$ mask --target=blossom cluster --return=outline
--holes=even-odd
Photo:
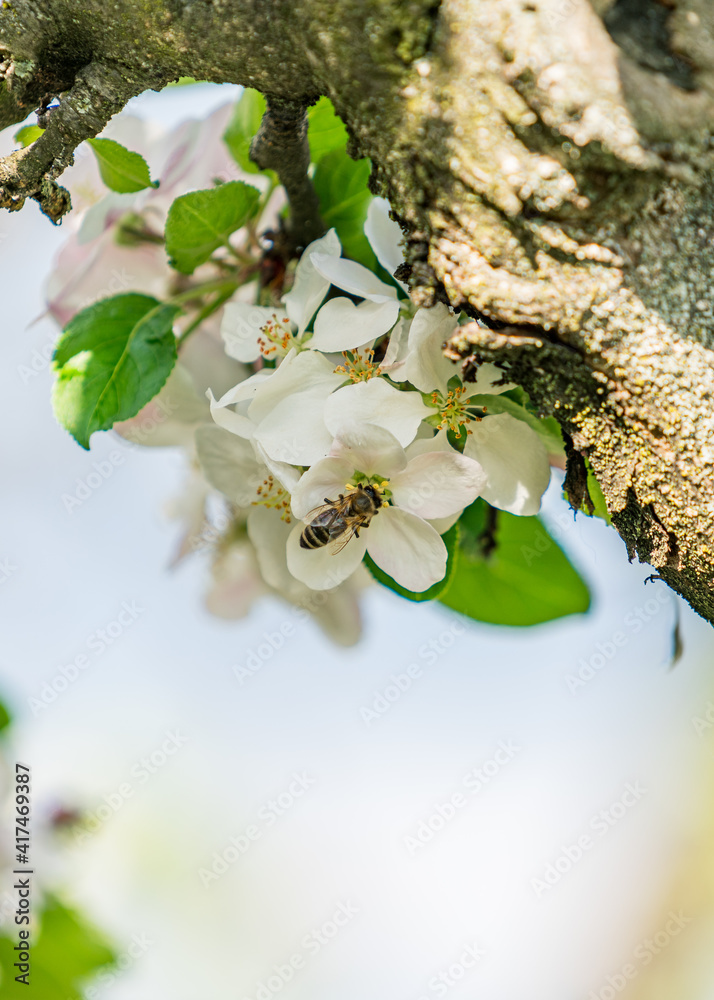
[[[272,592],[311,611],[336,639],[353,642],[360,631],[357,595],[368,576],[361,567],[365,558],[408,592],[423,593],[445,577],[448,551],[442,537],[476,498],[516,515],[536,514],[549,479],[548,453],[536,431],[508,412],[490,412],[482,397],[496,397],[511,388],[495,365],[481,364],[473,381],[463,382],[459,369],[443,355],[443,346],[456,329],[460,318],[444,304],[415,310],[405,286],[392,276],[402,261],[402,234],[383,199],[374,198],[368,208],[365,232],[382,270],[378,273],[344,256],[334,228],[306,248],[284,285],[268,298],[253,275],[180,346],[179,361],[159,395],[134,418],[114,427],[121,435],[146,446],[181,446],[188,454],[191,470],[186,490],[173,507],[187,524],[180,554],[208,545],[213,549],[213,584],[207,600],[210,609],[229,618],[244,615],[258,595]],[[167,296],[181,279],[169,266],[158,234],[172,198],[213,176],[226,181],[241,175],[219,141],[226,114],[222,110],[200,126],[192,122],[162,144],[161,187],[136,195],[93,195],[92,164],[82,162],[72,189],[87,192],[81,225],[62,251],[48,288],[49,311],[63,325],[96,294],[108,274],[128,275],[127,288]],[[331,511],[343,512],[327,519],[333,531],[328,544],[306,546],[303,533],[324,506]],[[368,486],[377,500],[371,517],[353,517],[352,498]],[[151,143],[137,123],[123,119],[134,145],[151,157]],[[277,218],[275,201],[266,202],[261,224]],[[221,514],[211,516],[211,495],[222,497]]]
[[[443,344],[457,328],[457,317],[445,304],[414,311],[397,289],[360,264],[343,258],[337,234],[332,230],[306,248],[296,268],[294,284],[277,309],[233,301],[226,306],[221,329],[227,355],[238,361],[263,365],[217,399],[209,389],[211,414],[222,435],[215,430],[199,439],[198,455],[207,478],[247,510],[248,529],[258,551],[281,548],[291,576],[317,591],[348,579],[367,555],[405,590],[423,592],[444,578],[448,558],[442,536],[477,497],[514,514],[535,514],[549,477],[548,455],[535,430],[508,413],[485,415],[469,403],[475,395],[499,394],[509,388],[498,368],[484,363],[473,382],[463,383],[455,365],[443,355]],[[361,486],[376,485],[383,504],[367,527],[341,546],[304,547],[299,539],[315,508]],[[380,264],[392,270],[402,231],[389,219],[387,203],[375,198],[369,209],[366,231]],[[245,484],[259,482],[258,492],[250,496]]]

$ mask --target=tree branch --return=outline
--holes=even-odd
[[[0,160],[0,206],[14,211],[22,207],[27,196],[36,199],[42,210],[55,224],[71,207],[69,193],[54,181],[73,160],[74,151],[81,142],[102,130],[112,115],[119,111],[130,97],[143,91],[146,82],[116,66],[92,63],[78,73],[70,90],[63,96],[59,106],[47,115],[47,128],[32,145],[16,151]]]
[[[318,197],[307,171],[310,163],[310,153],[307,135],[308,124],[305,104],[266,95],[267,107],[258,132],[254,138],[250,150],[250,158],[262,169],[271,169],[276,173],[287,194],[290,210],[287,232],[296,248],[306,246],[325,232],[325,227],[320,215]]]

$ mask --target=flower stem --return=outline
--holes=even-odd
[[[213,301],[206,303],[178,338],[178,346],[181,347],[192,333],[211,315],[221,307],[231,296],[237,286],[232,282],[228,283],[224,283],[225,286],[223,290],[218,292],[217,296]]]
[[[216,291],[219,292],[230,289],[228,295],[232,294],[240,283],[237,279],[230,279],[222,278],[195,285],[182,292],[175,295],[168,299],[169,304],[180,305]]]

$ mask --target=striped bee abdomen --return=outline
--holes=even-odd
[[[330,539],[330,533],[327,527],[320,525],[308,524],[302,532],[300,539],[300,544],[302,548],[311,549],[324,547]]]

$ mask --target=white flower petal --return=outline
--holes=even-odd
[[[247,507],[257,498],[256,490],[265,477],[264,471],[260,469],[250,442],[218,426],[206,425],[197,429],[195,437],[198,460],[208,482],[234,503],[241,507]]]
[[[451,453],[455,451],[448,440],[448,433],[446,429],[442,429],[435,434],[426,433],[410,444],[406,450],[407,457],[409,461],[418,455],[426,454],[432,452],[444,452]],[[426,425],[422,425],[428,431],[433,429]]]
[[[391,506],[379,511],[364,534],[367,541],[367,551],[377,565],[403,587],[414,592],[422,592],[442,579],[446,573],[447,550],[440,536],[434,528],[425,521],[405,510]]]
[[[323,386],[304,392],[294,392],[286,398],[281,399],[260,423],[255,431],[255,439],[273,460],[291,465],[312,465],[329,454],[333,437],[326,429],[322,415],[326,394]]]
[[[135,193],[123,194],[110,191],[101,200],[90,206],[84,214],[76,237],[78,244],[82,245],[90,242],[102,234],[107,227],[110,215],[118,218],[133,207],[137,199]],[[73,208],[74,206],[74,191],[73,193]]]
[[[309,593],[304,602],[315,617],[323,630],[332,641],[343,646],[352,646],[359,640],[361,633],[361,617],[357,589],[353,584],[353,577],[346,583],[328,592],[323,592],[319,595]],[[358,569],[358,574],[366,571]]]
[[[390,480],[390,489],[397,506],[426,519],[447,517],[471,504],[485,486],[486,476],[483,469],[477,462],[454,451],[450,453],[437,451],[417,456],[410,461],[405,469]]]
[[[325,499],[336,500],[340,493],[344,493],[346,484],[354,473],[354,468],[349,461],[330,457],[317,462],[302,476],[292,493],[292,510],[295,517],[301,520],[306,518],[310,511],[325,503]]]
[[[247,414],[258,424],[275,411],[276,406],[293,394],[315,390],[326,398],[328,394],[342,384],[344,377],[334,373],[334,366],[318,352],[310,351],[295,352],[291,351],[277,368],[273,370],[255,392]],[[320,420],[322,408],[320,404]]]
[[[298,482],[301,476],[301,471],[289,464],[281,461],[277,461],[267,454],[259,441],[253,438],[251,442],[255,451],[258,462],[266,466],[268,470],[289,493],[292,493]]]
[[[287,543],[287,565],[293,576],[314,590],[327,590],[335,587],[346,579],[355,571],[362,561],[366,545],[364,532],[359,538],[353,537],[340,552],[334,553],[330,546],[317,549],[306,549],[300,546],[300,538],[304,525],[299,524],[292,530]]]
[[[356,262],[344,258],[315,253],[312,258],[315,268],[327,279],[338,288],[350,293],[375,302],[384,302],[392,299],[397,300],[397,293],[395,288],[381,281],[371,270]]]
[[[480,495],[491,505],[514,514],[523,515],[532,515],[538,512],[542,495],[547,487],[550,479],[550,469],[547,451],[537,434],[526,423],[508,414],[504,413],[487,416],[480,422],[471,424],[472,433],[467,439],[465,454],[481,464],[488,479]]]
[[[216,400],[210,387],[205,393],[209,400],[211,416],[218,425],[242,437],[251,438],[255,430],[255,423],[248,417],[247,412],[250,403],[263,383],[268,381],[276,373],[272,370],[264,369],[237,384],[222,395],[219,400]],[[227,408],[236,405],[241,406],[241,412],[236,412]]]
[[[262,506],[256,506],[251,509],[247,517],[247,527],[248,535],[255,549],[257,561],[262,575],[267,584],[280,592],[289,592],[292,588],[293,579],[288,569],[286,551],[287,541],[293,526],[282,520],[277,510],[272,510]]]
[[[305,250],[297,266],[293,287],[282,299],[289,317],[296,325],[300,333],[304,331],[328,290],[331,281],[316,269],[313,258],[317,253],[328,259],[333,256],[339,257],[341,250],[340,242],[334,229],[330,229],[327,234],[309,245]]]
[[[389,203],[386,199],[374,197],[369,206],[364,231],[380,263],[389,274],[393,276],[396,269],[404,262],[403,243],[404,237],[400,226],[389,217]],[[400,280],[399,285],[406,291],[408,287]]]
[[[217,405],[224,407],[252,400],[261,385],[275,374],[274,370],[270,369],[263,369],[238,383],[223,394],[217,402]]]
[[[464,383],[467,397],[478,394],[500,394],[515,387],[513,383],[504,382],[500,385],[494,384],[503,380],[504,376],[503,370],[490,363],[482,363],[477,369],[475,381]]]
[[[433,307],[419,309],[415,315],[410,328],[408,345],[409,350],[404,369],[406,377],[415,387],[424,392],[436,390],[445,392],[449,380],[452,376],[460,374],[460,368],[443,355],[443,344],[451,336],[457,325],[456,317],[448,307],[440,303]]]
[[[291,332],[292,328],[288,323],[283,323],[287,318],[286,310],[256,306],[238,300],[225,304],[220,330],[227,355],[237,360],[248,363],[256,360],[261,353],[257,343],[262,328],[271,320],[284,326],[287,332]]]
[[[389,377],[395,381],[402,381],[406,380],[406,374],[403,370],[408,350],[408,342],[409,322],[404,318],[400,318],[392,330],[383,361],[379,364],[383,371],[387,371]]]
[[[218,426],[244,438],[251,438],[255,430],[255,425],[246,415],[237,413],[227,408],[229,404],[222,401],[234,391],[232,389],[220,400],[216,401],[211,390],[209,388],[206,394],[209,401],[211,415]]]
[[[386,429],[370,423],[366,423],[355,428],[342,430],[331,449],[331,456],[344,459],[350,464],[352,470],[359,471],[367,475],[381,475],[389,477],[405,468],[407,463],[405,452],[397,439]]]
[[[462,511],[458,511],[448,517],[428,519],[428,523],[434,527],[438,534],[443,536],[460,518]]]
[[[248,544],[233,545],[218,555],[212,567],[213,583],[205,597],[205,606],[210,613],[223,619],[237,619],[245,617],[249,612],[256,598],[267,592],[257,568],[254,553]]]
[[[227,357],[220,336],[220,314],[214,314],[180,346],[179,360],[189,373],[197,391],[204,400],[208,386],[212,389],[215,396],[219,397],[238,384],[247,380],[251,373],[246,365]]]
[[[325,352],[339,352],[355,349],[374,340],[390,330],[399,317],[399,304],[397,299],[379,302],[366,301],[356,305],[347,297],[337,297],[326,302],[319,311],[315,321],[313,338],[308,342],[310,348]]]
[[[330,395],[325,402],[324,419],[327,428],[336,438],[344,431],[364,423],[371,423],[387,429],[404,447],[413,440],[421,423],[432,412],[424,405],[420,393],[398,390],[384,379],[377,377],[343,387]]]

